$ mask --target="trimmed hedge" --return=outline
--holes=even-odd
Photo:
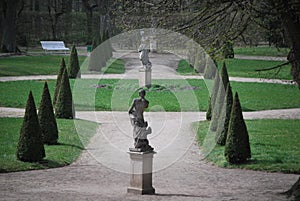
[[[73,105],[73,101],[71,89],[70,85],[69,80],[68,74],[66,69],[65,68],[63,74],[62,79],[60,85],[59,92],[56,103],[55,108],[55,116],[58,118],[72,119],[75,117],[75,113]]]
[[[53,108],[47,82],[45,82],[41,101],[38,113],[38,116],[42,134],[43,143],[51,145],[52,144],[57,144],[58,136],[58,132],[57,123],[54,115]]]
[[[208,105],[208,109],[206,114],[206,118],[207,120],[211,120],[212,116],[213,107],[215,103],[217,96],[218,91],[220,83],[220,77],[218,73],[217,73],[215,77],[214,82],[213,89],[211,95],[209,99]]]
[[[54,93],[53,102],[53,106],[57,105],[56,104],[57,99],[59,92],[61,81],[63,74],[63,73],[66,68],[66,66],[64,58],[62,58],[60,66],[59,72],[57,76],[56,84]]]
[[[225,148],[225,157],[228,162],[234,164],[238,164],[246,162],[247,160],[251,158],[251,153],[248,133],[247,129],[242,113],[242,111],[238,95],[238,93],[236,93],[234,99],[231,113],[228,131]]]
[[[27,102],[22,127],[21,127],[19,140],[18,142],[16,155],[18,160],[26,162],[37,162],[42,160],[45,156],[45,151],[42,139],[42,134],[38,119],[36,108],[33,96],[31,91],[30,91]]]
[[[69,78],[81,78],[81,75],[79,62],[78,57],[77,50],[75,46],[76,45],[73,45],[71,51],[70,56],[70,60],[69,64],[68,69]]]
[[[224,124],[218,124],[216,136],[216,143],[222,146],[223,146],[226,144],[226,140],[227,136],[230,117],[233,101],[233,99],[231,87],[229,82],[227,85],[225,98],[223,107],[222,108],[221,114],[219,118],[222,118],[220,121],[219,119],[219,122],[223,122],[223,120],[222,119],[225,119],[224,122]]]

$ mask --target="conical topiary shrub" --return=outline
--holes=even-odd
[[[57,144],[58,136],[58,132],[56,120],[54,114],[53,108],[47,82],[45,82],[41,101],[38,113],[38,116],[42,134],[43,143],[51,145],[52,144]]]
[[[60,87],[56,103],[55,108],[55,116],[58,118],[73,119],[75,115],[75,112],[73,108],[73,100],[70,85],[67,70],[65,69],[63,73],[62,79],[60,85]]]
[[[216,98],[214,102],[214,104],[212,108],[212,114],[210,128],[211,131],[216,131],[219,123],[221,123],[225,122],[224,121],[223,119],[219,119],[220,116],[222,116],[221,111],[224,104],[225,92],[225,88],[224,88],[222,83],[220,83],[218,89],[217,97]],[[223,120],[220,122],[219,121],[219,120]]]
[[[45,157],[45,153],[44,146],[42,140],[42,136],[41,129],[39,123],[35,104],[33,96],[31,91],[30,91],[26,106],[25,113],[22,126],[20,131],[20,135],[17,147],[17,159],[26,162],[36,162],[40,161]]]
[[[217,67],[217,62],[214,61],[215,65],[212,65],[206,64],[206,68],[204,70],[204,75],[203,75],[205,79],[211,79],[216,78],[214,77],[218,74]]]
[[[223,84],[224,88],[225,90],[229,82],[229,78],[226,65],[224,61],[223,63],[220,76],[221,76],[221,80]]]
[[[231,87],[229,82],[227,85],[225,98],[223,107],[222,108],[221,114],[219,118],[222,118],[218,121],[221,122],[225,121],[224,122],[224,124],[218,124],[218,126],[216,136],[216,143],[222,146],[224,146],[226,142],[227,135],[230,118],[233,100]]]
[[[221,113],[224,104],[225,96],[226,89],[229,82],[229,79],[225,62],[223,62],[222,68],[220,74],[220,82],[218,90],[218,95],[217,95],[213,105],[212,106],[212,114],[211,121],[212,119],[211,126],[212,127],[210,127],[212,131],[216,131],[219,123],[223,126],[224,119],[219,117],[223,116],[225,115]],[[225,113],[225,110],[224,111]]]
[[[104,33],[102,41],[105,42],[105,60],[108,61],[113,55],[113,49],[111,43],[109,39],[110,39],[108,30],[105,32]]]
[[[70,60],[68,68],[68,72],[69,78],[79,78],[81,77],[80,68],[78,57],[77,51],[75,45],[73,45],[71,51],[70,56]]]
[[[220,83],[220,77],[218,73],[217,73],[215,77],[213,87],[210,98],[209,97],[208,108],[206,115],[206,119],[208,120],[211,120],[212,116],[213,107],[215,103],[217,96]]]
[[[225,148],[225,157],[228,162],[234,164],[239,164],[244,162],[251,158],[251,153],[248,133],[247,128],[245,122],[243,118],[242,111],[238,95],[236,92],[233,102],[232,108],[229,125]]]
[[[59,92],[61,81],[63,74],[63,73],[66,68],[66,66],[64,58],[62,58],[60,66],[59,72],[57,76],[56,84],[53,98],[53,106],[55,106],[57,99],[58,94]]]
[[[104,59],[102,55],[103,48],[96,48],[102,43],[102,39],[99,33],[93,38],[92,47],[92,51],[89,58],[89,62],[88,69],[91,71],[100,71],[102,67],[104,64]]]

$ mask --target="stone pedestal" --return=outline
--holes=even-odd
[[[139,83],[140,87],[145,87],[149,88],[151,87],[152,79],[152,69],[150,68],[148,69],[141,69],[139,72],[140,76],[139,77]]]
[[[142,195],[145,194],[155,194],[155,190],[152,186],[152,174],[153,160],[153,156],[156,152],[153,151],[149,152],[139,152],[129,151],[128,153],[130,154],[131,166],[130,185],[127,189],[128,194],[129,193],[133,193]]]

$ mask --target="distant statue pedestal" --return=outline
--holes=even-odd
[[[130,148],[128,153],[130,154],[131,166],[130,185],[127,189],[127,192],[141,195],[148,194],[155,194],[155,190],[152,185],[152,176],[153,160],[153,156],[156,152],[152,151],[142,152],[138,149],[134,148]]]
[[[150,88],[152,83],[152,69],[150,68],[146,69],[148,68],[139,70],[139,75],[140,73],[139,80],[139,86],[141,87],[145,87]]]

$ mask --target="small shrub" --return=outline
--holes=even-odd
[[[91,71],[101,71],[102,67],[105,66],[106,62],[103,56],[103,49],[102,47],[96,48],[102,43],[102,39],[100,35],[101,34],[97,34],[93,39],[92,46],[92,51],[89,58],[89,62],[88,69]]]
[[[209,65],[207,62],[206,67],[204,71],[204,78],[207,79],[214,79],[217,74],[218,76],[218,72],[216,66],[217,65],[215,61],[214,60],[215,65]]]
[[[224,104],[225,90],[222,83],[220,82],[218,89],[217,95],[212,108],[212,113],[210,129],[212,131],[216,131],[219,123],[223,123],[224,121],[221,117],[221,119],[218,117],[222,116],[221,111],[222,113],[222,108]],[[221,120],[221,122],[218,121]]]
[[[216,136],[216,143],[222,146],[223,146],[226,144],[226,140],[228,131],[228,127],[230,119],[230,117],[232,106],[233,100],[231,87],[229,82],[226,89],[226,93],[223,107],[222,108],[221,114],[219,118],[220,118],[219,122],[220,122],[224,121],[221,119],[225,119],[223,125],[222,123],[218,124]]]
[[[69,78],[79,78],[81,77],[80,68],[78,57],[77,51],[75,45],[73,45],[71,50],[70,57],[69,68],[68,70]]]
[[[35,104],[33,96],[31,91],[30,91],[26,106],[25,113],[22,126],[20,131],[20,135],[17,147],[17,151],[16,155],[18,160],[26,162],[36,162],[40,161],[45,157],[45,153],[44,146],[42,140],[42,136],[41,129],[39,123]]]
[[[221,73],[221,80],[223,84],[224,88],[225,90],[229,82],[229,78],[226,65],[224,61],[222,66]]]
[[[251,158],[251,153],[248,133],[247,129],[242,113],[242,111],[238,95],[236,92],[233,102],[229,125],[225,148],[225,157],[228,162],[234,164],[239,164],[244,162]]]
[[[57,99],[60,87],[61,80],[63,75],[63,73],[66,68],[66,66],[64,58],[62,58],[60,66],[59,72],[57,76],[56,84],[54,93],[53,102],[53,106],[55,106]]]
[[[207,120],[211,120],[212,116],[213,107],[215,103],[219,87],[220,83],[220,78],[219,74],[217,74],[214,81],[213,89],[209,98],[208,109],[206,114],[206,118]]]
[[[38,116],[42,134],[43,143],[46,144],[57,144],[58,136],[58,134],[57,123],[54,115],[53,108],[47,82],[45,82],[41,101],[40,106],[38,112]]]

